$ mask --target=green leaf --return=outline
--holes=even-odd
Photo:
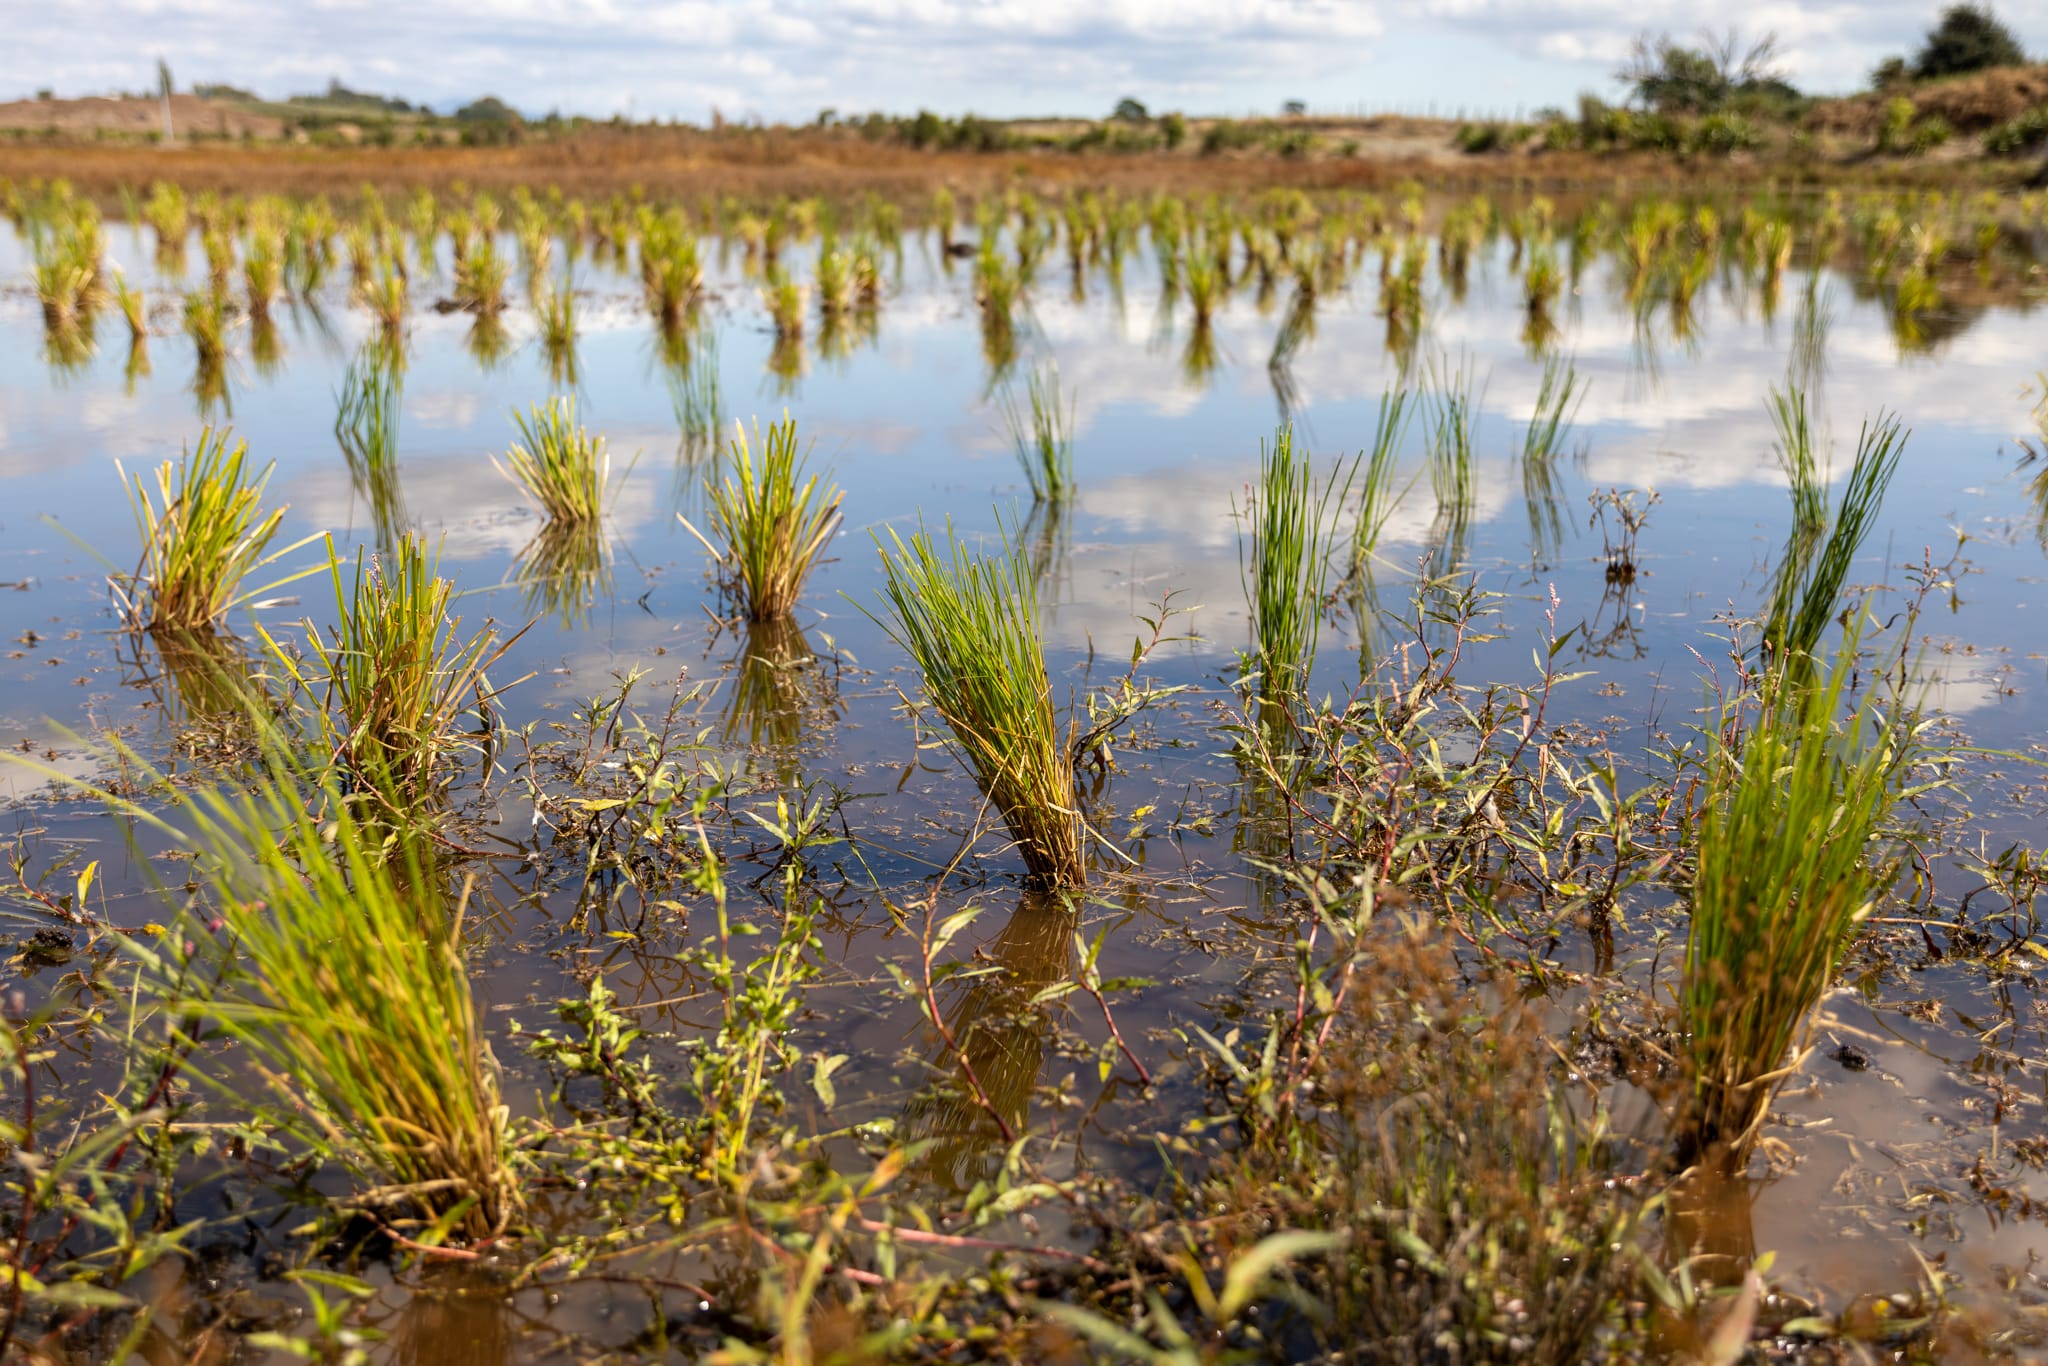
[[[1344,1243],[1342,1235],[1325,1232],[1289,1231],[1268,1236],[1232,1262],[1227,1271],[1218,1305],[1219,1322],[1226,1323],[1236,1318],[1248,1306],[1272,1273],[1280,1267],[1298,1258],[1319,1255],[1333,1250]]]

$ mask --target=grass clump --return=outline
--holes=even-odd
[[[575,399],[558,396],[513,416],[523,440],[513,443],[499,468],[551,523],[595,522],[602,518],[610,462],[603,436],[593,436],[577,423]]]
[[[1313,665],[1335,534],[1334,511],[1346,500],[1356,465],[1336,472],[1318,489],[1308,451],[1297,448],[1291,426],[1282,426],[1270,444],[1262,443],[1260,480],[1246,515],[1250,523],[1249,554],[1240,539],[1240,560],[1251,617],[1253,646],[1245,662],[1267,700],[1291,696],[1304,692]]]
[[[1031,487],[1035,502],[1058,502],[1071,498],[1074,487],[1072,456],[1075,405],[1070,397],[1063,406],[1056,367],[1049,365],[1027,377],[1028,415],[1012,394],[1006,394],[1003,403],[1004,415],[1022,468]]]
[[[679,519],[730,572],[730,591],[748,620],[761,621],[789,617],[820,555],[839,525],[843,491],[821,483],[817,473],[805,477],[806,456],[798,452],[795,420],[787,417],[762,434],[757,422],[752,441],[739,423],[727,448],[734,472],[709,491],[712,539],[679,515]]]
[[[1853,631],[1824,678],[1802,687],[1795,671],[1781,669],[1766,677],[1744,734],[1734,709],[1724,716],[1708,767],[1708,795],[1700,820],[1681,1002],[1690,1093],[1681,1134],[1690,1158],[1717,1154],[1739,1169],[1754,1144],[1773,1093],[1797,1063],[1815,1005],[1874,898],[1890,884],[1896,868],[1890,856],[1874,848],[1898,795],[1912,736],[1886,724],[1870,702],[1859,702],[1840,720],[1857,654]]]
[[[315,1153],[340,1160],[375,1187],[357,1198],[371,1207],[411,1210],[473,1240],[499,1235],[519,1217],[524,1202],[512,1164],[496,1064],[485,1042],[459,949],[462,908],[443,905],[434,874],[408,844],[394,864],[341,801],[328,800],[319,819],[307,814],[307,795],[296,781],[264,777],[243,790],[203,789],[183,804],[192,824],[182,837],[201,854],[219,891],[224,935],[192,927],[190,941],[219,946],[229,970],[221,986],[199,1001],[185,999],[185,984],[198,979],[189,966],[166,957],[156,962],[170,1019],[205,1019],[233,1038],[278,1101],[266,1118]]]
[[[376,793],[399,813],[430,799],[438,789],[442,760],[457,744],[455,725],[489,691],[484,672],[511,647],[488,628],[461,640],[459,618],[452,615],[453,584],[437,575],[435,563],[416,535],[400,537],[389,555],[357,556],[352,582],[345,581],[341,565],[329,557],[337,625],[325,636],[308,622],[302,655],[294,656],[270,641],[273,657],[306,696],[317,699],[322,751],[342,767],[356,790]]]
[[[1812,456],[1802,398],[1777,398],[1783,457],[1793,480],[1794,525],[1773,574],[1770,600],[1763,630],[1764,646],[1773,659],[1812,658],[1828,625],[1841,611],[1841,597],[1850,569],[1874,525],[1908,436],[1896,417],[1882,413],[1862,427],[1853,464],[1840,503],[1830,514]]]
[[[1393,487],[1402,443],[1413,415],[1413,395],[1403,386],[1382,393],[1376,420],[1373,444],[1365,460],[1358,511],[1352,528],[1352,570],[1358,573],[1375,552],[1386,525],[1402,495]]]
[[[888,620],[876,619],[910,655],[922,674],[926,695],[951,734],[955,748],[989,802],[999,811],[1034,881],[1049,886],[1081,886],[1086,882],[1080,809],[1076,798],[1072,757],[1060,734],[1037,630],[1037,581],[1028,557],[1006,543],[1000,556],[976,557],[947,528],[948,553],[942,554],[922,528],[906,541],[892,530],[887,544],[877,541],[886,578],[883,593]]]
[[[310,537],[271,555],[264,554],[281,526],[285,509],[262,510],[263,492],[274,466],[252,472],[245,442],[230,443],[230,432],[206,428],[196,449],[157,467],[153,479],[140,474],[131,479],[122,471],[143,549],[135,570],[115,583],[130,628],[164,631],[203,632],[222,620],[238,600],[237,591],[248,573],[309,542]]]
[[[505,292],[510,266],[497,251],[493,239],[487,234],[482,236],[462,254],[455,267],[454,300],[459,308],[484,317],[495,317],[507,307]]]

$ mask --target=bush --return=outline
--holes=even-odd
[[[1259,130],[1234,120],[1220,119],[1211,124],[1204,132],[1200,150],[1205,155],[1213,155],[1224,151],[1239,150],[1256,144],[1260,137]]]
[[[1984,137],[1983,145],[1988,155],[2003,157],[2016,157],[2028,154],[2048,140],[2048,105],[2043,105],[2027,112],[1994,129]]]
[[[1690,150],[1703,154],[1727,156],[1739,151],[1754,150],[1763,146],[1765,141],[1763,133],[1753,122],[1737,114],[1717,113],[1706,116],[1692,129],[1688,141]]]
[[[1313,148],[1314,136],[1305,129],[1274,129],[1267,134],[1267,145],[1271,150],[1285,158],[1298,158],[1306,156]]]
[[[1893,98],[1886,102],[1877,140],[1878,151],[1891,153],[1901,151],[1906,145],[1908,132],[1916,115],[1916,108],[1912,100],[1902,96]]]
[[[1159,129],[1167,150],[1177,150],[1187,138],[1187,121],[1180,112],[1170,112],[1159,119]]]
[[[1953,135],[1953,128],[1947,121],[1939,116],[1930,116],[1912,129],[1907,144],[1909,154],[1922,155],[1948,142]]]
[[[1929,31],[1914,64],[1914,74],[1923,79],[1963,74],[1995,67],[2024,65],[2026,56],[2014,34],[1992,12],[1987,4],[1963,3],[1945,9],[1935,27]]]
[[[1468,154],[1481,154],[1505,150],[1510,146],[1506,126],[1496,121],[1477,124],[1461,124],[1455,135],[1455,141],[1460,150]]]

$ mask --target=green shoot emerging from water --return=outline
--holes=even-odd
[[[1735,741],[1738,717],[1725,715],[1710,763],[1709,794],[1701,822],[1681,999],[1691,1090],[1686,1139],[1696,1159],[1719,1148],[1738,1167],[1755,1141],[1771,1096],[1803,1043],[1810,1015],[1858,924],[1893,876],[1888,854],[1873,847],[1897,797],[1909,738],[1889,729],[1870,703],[1860,702],[1840,721],[1857,648],[1853,630],[1825,678],[1801,687],[1785,669],[1768,676],[1746,735]]]
[[[1037,629],[1037,584],[1028,556],[1006,543],[1001,554],[984,558],[971,554],[948,529],[949,557],[942,557],[922,528],[907,541],[892,531],[881,549],[888,620],[880,622],[918,664],[929,701],[951,731],[955,747],[986,797],[1002,816],[1034,880],[1053,887],[1085,884],[1081,817],[1075,793],[1072,757],[1060,735]]]
[[[1006,394],[1003,401],[1004,415],[1017,451],[1018,460],[1030,484],[1036,502],[1059,502],[1071,497],[1074,488],[1072,457],[1074,409],[1071,397],[1063,404],[1056,368],[1049,365],[1031,374],[1027,379],[1028,416],[1016,402],[1014,395]]]
[[[735,472],[709,491],[712,540],[679,514],[679,519],[731,573],[731,592],[748,619],[759,621],[790,616],[817,561],[838,527],[843,493],[835,487],[821,486],[818,474],[804,475],[805,457],[798,452],[795,420],[788,418],[770,427],[764,439],[757,423],[752,441],[738,422],[728,449]]]
[[[575,399],[556,397],[524,414],[513,413],[524,441],[513,444],[499,470],[521,487],[531,501],[550,521],[568,523],[600,520],[610,465],[603,436],[592,436],[576,422]]]
[[[461,907],[446,907],[434,871],[406,850],[397,866],[381,854],[342,801],[330,799],[316,821],[295,782],[263,778],[245,790],[201,790],[183,806],[192,825],[184,837],[217,875],[225,937],[193,925],[186,936],[201,944],[220,943],[237,967],[209,1000],[173,1000],[175,1018],[191,1012],[216,1023],[246,1049],[244,1067],[263,1076],[279,1100],[270,1119],[315,1152],[333,1155],[377,1185],[379,1202],[448,1220],[456,1232],[478,1239],[501,1233],[521,1212],[494,1061],[485,1042],[459,951]],[[165,992],[178,997],[188,969],[165,956],[158,964]]]
[[[405,536],[390,554],[368,559],[359,551],[351,588],[338,563],[330,561],[337,624],[330,638],[308,624],[303,659],[270,644],[274,659],[306,695],[316,699],[322,750],[347,770],[351,787],[377,794],[396,814],[414,809],[437,794],[442,758],[457,745],[456,724],[488,691],[483,671],[510,647],[487,628],[465,641],[458,638],[459,619],[449,613],[454,592],[416,536]]]
[[[1307,450],[1297,450],[1291,427],[1281,427],[1270,445],[1262,444],[1260,484],[1246,515],[1250,523],[1249,558],[1241,535],[1240,558],[1254,644],[1245,664],[1257,676],[1261,696],[1271,701],[1304,692],[1313,665],[1335,533],[1335,514],[1347,496],[1358,462],[1337,471],[1318,490]]]
[[[263,512],[260,502],[272,467],[251,474],[244,441],[229,445],[229,432],[204,429],[197,449],[157,467],[153,481],[139,475],[130,480],[122,470],[143,549],[136,570],[116,583],[129,625],[137,629],[202,632],[223,619],[237,600],[237,590],[247,574],[277,558],[263,554],[281,525],[284,509]]]
[[[1819,480],[1811,471],[1810,446],[1805,475],[1794,475],[1795,524],[1773,576],[1771,599],[1762,639],[1774,659],[1814,656],[1829,622],[1841,615],[1841,597],[1850,570],[1872,528],[1908,436],[1895,417],[1881,413],[1860,431],[1856,456],[1839,505],[1829,519]],[[1796,425],[1787,428],[1788,440],[1806,441],[1803,401],[1781,408]],[[1827,526],[1825,541],[1819,539],[1820,526]]]

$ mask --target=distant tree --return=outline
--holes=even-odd
[[[1787,82],[1777,63],[1777,36],[1769,33],[1746,43],[1734,29],[1721,37],[1705,31],[1697,48],[1678,44],[1667,35],[1652,39],[1646,36],[1636,39],[1629,62],[1616,74],[1639,103],[1664,114],[1707,114],[1723,110],[1739,96],[1796,99],[1799,93]]]
[[[1307,105],[1305,101],[1298,99],[1289,99],[1282,104],[1282,115],[1288,117],[1300,117],[1307,114]]]
[[[1914,64],[1914,74],[1923,79],[1968,73],[1990,68],[2025,64],[2026,56],[2013,32],[1996,18],[1988,4],[1966,3],[1952,5],[1943,11],[1935,27],[1929,31]]]
[[[1126,96],[1118,101],[1113,110],[1112,117],[1116,121],[1128,123],[1142,123],[1150,121],[1150,115],[1146,106],[1134,97]]]
[[[1896,89],[1910,82],[1912,78],[1912,71],[1903,56],[1893,55],[1885,58],[1873,69],[1870,79],[1871,88],[1875,91],[1884,92]]]
[[[459,108],[453,116],[459,120],[474,122],[496,122],[507,123],[517,121],[520,117],[517,111],[497,97],[486,95]]]

